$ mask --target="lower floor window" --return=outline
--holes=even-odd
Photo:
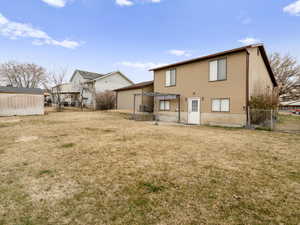
[[[213,99],[212,102],[212,111],[215,112],[229,112],[230,110],[230,100],[228,99]]]
[[[162,111],[166,111],[170,110],[170,101],[162,100],[160,102],[160,110]]]

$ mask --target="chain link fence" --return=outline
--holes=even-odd
[[[278,110],[271,110],[259,109],[255,109],[249,108],[248,113],[249,113],[248,116],[249,120],[248,121],[248,127],[252,129],[253,129],[274,130],[276,126],[276,122],[278,121]]]

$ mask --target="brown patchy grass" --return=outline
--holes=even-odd
[[[279,116],[279,120],[277,124],[276,125],[276,130],[297,132],[300,133],[300,115],[296,115],[290,114],[291,115],[280,114]]]
[[[209,127],[190,127],[170,125],[155,126],[151,123],[126,120],[119,114],[96,112],[70,112],[56,113],[52,112],[46,116],[23,117],[12,126],[0,126],[0,225],[70,224],[74,225],[117,224],[133,224],[140,225],[157,224],[164,225],[219,224],[278,224],[298,225],[300,220],[300,134],[292,134]],[[34,139],[25,137],[38,137]],[[17,142],[21,139],[27,141]]]

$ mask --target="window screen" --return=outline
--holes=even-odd
[[[228,99],[213,99],[212,102],[212,111],[215,112],[229,112],[230,110],[230,100]]]
[[[198,100],[192,100],[192,112],[198,112]]]
[[[210,72],[209,79],[210,81],[225,80],[227,79],[227,60],[225,59],[221,59],[219,60],[215,60],[210,62]]]
[[[162,111],[166,111],[170,110],[170,101],[161,100],[160,103],[160,110]]]
[[[166,71],[165,80],[165,86],[175,86],[176,84],[176,69],[174,69]]]

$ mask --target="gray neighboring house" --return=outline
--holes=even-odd
[[[44,90],[37,88],[22,88],[8,87],[4,87],[0,86],[0,116],[7,116],[30,115],[44,115]]]

